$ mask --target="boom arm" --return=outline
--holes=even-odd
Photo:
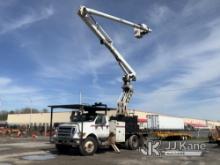
[[[119,65],[122,69],[125,75],[123,77],[123,81],[124,83],[122,87],[123,91],[123,92],[118,100],[117,113],[119,115],[123,115],[127,114],[127,102],[128,104],[133,93],[133,90],[131,82],[136,80],[136,74],[132,67],[127,63],[123,57],[117,50],[113,45],[113,43],[111,39],[108,35],[98,23],[97,23],[92,15],[100,16],[123,24],[130,26],[134,28],[134,35],[136,38],[140,38],[145,34],[146,34],[152,30],[149,27],[144,24],[136,24],[132,22],[113,16],[110,15],[93,9],[87,8],[85,6],[81,6],[78,12],[78,14],[82,19],[88,26],[96,35],[100,40],[101,44],[103,44],[108,48],[115,58]]]

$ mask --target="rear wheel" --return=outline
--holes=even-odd
[[[80,149],[80,153],[85,156],[89,155],[93,155],[97,150],[97,143],[96,139],[92,137],[89,137],[85,139],[82,143],[79,148]]]
[[[125,149],[129,150],[130,149],[129,144],[129,140],[128,138],[125,142]]]
[[[135,150],[138,149],[139,145],[139,139],[137,135],[134,135],[130,136],[128,141],[129,147],[131,150]]]

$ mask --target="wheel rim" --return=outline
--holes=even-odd
[[[84,148],[87,153],[92,153],[94,150],[95,146],[93,142],[92,141],[88,141],[84,144]]]

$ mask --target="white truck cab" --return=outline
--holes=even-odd
[[[56,136],[54,137],[60,137],[58,138],[70,136],[75,139],[80,139],[81,134],[81,132],[83,136],[82,137],[84,140],[87,136],[91,135],[95,135],[98,138],[107,138],[109,135],[109,120],[108,116],[101,114],[96,114],[92,115],[87,113],[82,115],[82,119],[80,118],[75,118],[69,123],[67,123],[59,125],[56,131]],[[83,122],[83,126],[82,124],[81,122]],[[82,131],[83,128],[83,133]]]
[[[109,124],[109,119],[107,115],[103,114],[96,114],[86,113],[81,115],[72,117],[72,122],[59,125],[56,129],[56,132],[54,136],[54,141],[58,150],[62,150],[67,148],[68,146],[75,147],[79,147],[83,140],[84,141],[86,140],[84,139],[89,139],[89,142],[86,142],[91,145],[86,148],[93,146],[94,147],[95,147],[92,152],[93,153],[83,153],[84,155],[91,154],[92,154],[97,150],[99,143],[108,139],[110,133]],[[80,152],[84,152],[86,151],[82,151]]]

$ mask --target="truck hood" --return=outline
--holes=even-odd
[[[66,127],[64,126],[69,127],[76,127],[80,129],[81,131],[81,126],[82,126],[81,122],[73,122],[69,123],[66,123],[58,125],[61,126],[63,126]],[[87,128],[94,124],[94,122],[83,122],[83,127],[86,128]]]
[[[69,127],[79,127],[79,123],[75,122],[71,122],[73,123],[64,123],[59,125],[60,128],[60,126]]]

